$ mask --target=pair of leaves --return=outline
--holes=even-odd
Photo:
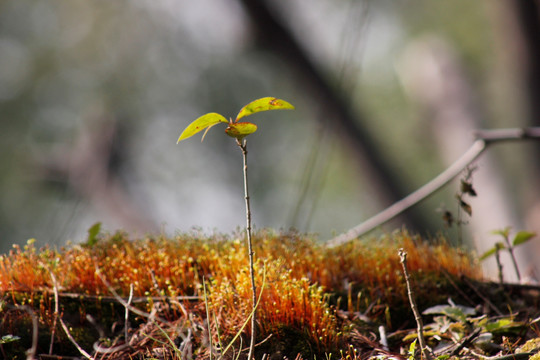
[[[207,132],[211,127],[220,123],[225,123],[229,125],[225,131],[226,134],[239,140],[250,134],[255,132],[258,128],[255,124],[248,122],[239,122],[239,120],[245,117],[262,111],[288,109],[294,109],[294,106],[283,100],[272,97],[264,97],[249,103],[242,108],[234,121],[232,119],[228,121],[225,117],[217,113],[209,113],[200,117],[187,126],[185,130],[181,134],[178,139],[177,143],[192,136],[201,131],[206,129],[202,138],[203,140]]]
[[[512,249],[517,246],[527,242],[537,234],[533,232],[523,231],[519,231],[515,236],[511,244]],[[480,258],[481,261],[493,255],[501,250],[507,249],[507,246],[501,242],[497,242],[494,247],[485,252]],[[510,238],[509,237],[510,228],[508,226],[506,229],[493,231],[492,233],[496,235],[501,235],[506,239]]]

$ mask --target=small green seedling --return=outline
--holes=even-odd
[[[294,106],[283,100],[272,97],[265,97],[256,100],[244,106],[240,111],[233,122],[231,118],[228,122],[225,117],[217,113],[209,113],[200,117],[187,126],[178,139],[177,143],[194,135],[205,129],[201,142],[210,128],[220,123],[224,123],[228,125],[224,132],[235,139],[242,152],[243,156],[244,190],[246,209],[246,221],[247,225],[246,229],[249,257],[249,262],[252,292],[251,340],[249,349],[248,360],[253,358],[254,349],[256,334],[256,318],[257,296],[254,271],[254,253],[252,248],[251,229],[252,231],[251,218],[251,214],[248,188],[247,165],[247,143],[244,138],[248,135],[253,133],[257,130],[257,126],[250,122],[238,121],[247,116],[260,112],[272,110],[294,109]]]
[[[503,236],[504,242],[496,242],[494,247],[485,252],[480,258],[480,260],[484,260],[490,256],[495,255],[499,271],[499,280],[501,284],[503,282],[502,267],[500,260],[500,250],[507,250],[511,257],[514,267],[518,281],[521,281],[521,277],[517,262],[513,251],[515,247],[525,243],[532,239],[536,234],[536,233],[525,231],[521,231],[516,234],[512,242],[510,242],[510,227],[507,227],[501,230],[496,230],[491,233],[493,234]]]
[[[220,123],[229,124],[225,131],[226,134],[237,139],[237,141],[241,141],[246,136],[256,131],[258,127],[254,124],[249,122],[240,122],[239,120],[247,116],[263,111],[285,109],[295,109],[291,104],[283,100],[271,97],[266,97],[254,101],[248,104],[241,109],[234,121],[231,118],[228,122],[225,117],[217,113],[209,113],[200,117],[191,123],[182,133],[178,139],[177,143],[194,135],[202,130],[206,129],[201,140],[202,141],[210,128]]]

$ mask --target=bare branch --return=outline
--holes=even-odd
[[[414,192],[364,222],[344,233],[328,241],[326,246],[334,247],[355,239],[367,233],[391,220],[401,213],[434,193],[460,174],[463,170],[479,157],[488,146],[492,144],[511,141],[519,141],[529,139],[540,140],[540,127],[521,129],[517,128],[490,130],[480,130],[475,133],[477,139],[467,151],[456,161],[448,168],[432,180]]]

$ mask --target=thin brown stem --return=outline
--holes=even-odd
[[[502,286],[504,282],[503,267],[500,257],[500,251],[498,247],[495,250],[495,257],[497,265],[498,270],[498,274],[499,284]]]
[[[408,295],[410,303],[417,325],[418,339],[421,350],[423,355],[427,360],[431,360],[433,357],[425,341],[423,334],[423,322],[415,300],[415,299],[411,284],[410,277],[407,267],[407,253],[403,249],[399,249],[400,261],[402,265],[407,288]]]
[[[507,235],[503,237],[505,241],[507,246],[507,250],[510,255],[514,268],[517,278],[518,282],[521,282],[521,276],[517,262],[517,261],[514,254],[513,247],[508,235]]]
[[[256,314],[257,298],[254,268],[254,253],[252,243],[252,227],[251,216],[250,201],[248,187],[248,176],[247,153],[247,144],[246,140],[240,140],[236,139],[237,143],[242,151],[243,157],[244,190],[244,194],[246,207],[246,231],[248,247],[249,262],[251,282],[252,292],[252,310],[253,312],[251,320],[251,336],[248,356],[248,360],[252,359],[254,355],[254,349],[256,338]]]

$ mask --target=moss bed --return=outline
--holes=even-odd
[[[410,307],[398,252],[401,247],[407,252],[414,294],[425,323],[425,337],[436,358],[501,358],[510,355],[525,359],[535,355],[535,339],[539,337],[539,289],[533,286],[493,284],[482,279],[477,261],[469,252],[449,246],[443,237],[426,240],[402,230],[377,238],[368,238],[332,248],[325,247],[308,235],[260,230],[255,235],[256,273],[260,299],[257,309],[258,321],[256,359],[316,359],[421,358],[419,347],[415,346],[416,324]],[[7,359],[26,359],[28,351],[39,359],[73,359],[88,356],[94,359],[245,359],[247,355],[251,291],[244,234],[206,236],[195,232],[168,237],[132,239],[125,232],[100,234],[86,243],[57,249],[36,247],[33,241],[0,257],[1,333],[0,355]]]

